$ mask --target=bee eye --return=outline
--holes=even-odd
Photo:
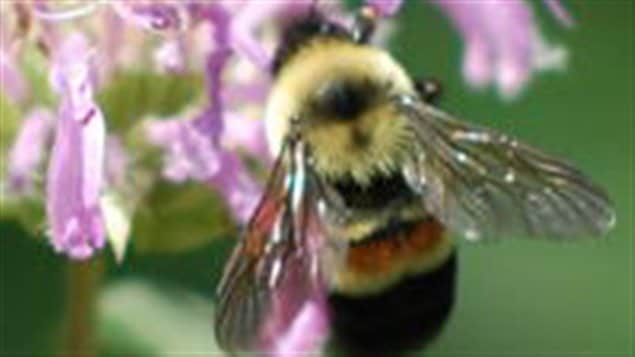
[[[353,119],[360,115],[363,111],[367,109],[369,102],[368,96],[363,89],[347,83],[339,82],[331,84],[319,94],[319,108],[327,115],[341,119]]]

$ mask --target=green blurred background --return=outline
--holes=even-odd
[[[556,154],[567,157],[606,188],[614,200],[618,215],[618,224],[605,240],[576,243],[559,243],[516,240],[486,245],[465,245],[461,246],[458,304],[444,332],[426,356],[632,356],[633,346],[633,246],[632,242],[633,80],[633,5],[631,1],[588,1],[568,2],[579,25],[570,32],[556,25],[544,8],[536,11],[548,40],[567,45],[571,55],[569,68],[561,73],[548,73],[536,77],[524,95],[510,103],[503,103],[493,91],[475,93],[467,89],[460,73],[461,44],[453,28],[435,7],[408,3],[399,21],[400,25],[392,45],[395,54],[413,74],[439,77],[446,89],[440,106],[464,118],[501,129]],[[211,354],[215,347],[211,331],[212,296],[219,273],[232,242],[228,234],[223,234],[178,253],[142,252],[133,244],[123,265],[116,265],[109,249],[92,265],[104,273],[99,277],[98,316],[94,322],[97,344],[103,355],[164,355]],[[33,239],[17,222],[5,218],[0,223],[0,342],[3,355],[45,355],[54,353],[68,336],[64,333],[72,303],[66,277],[69,270],[81,275],[81,268],[57,255],[39,238]]]

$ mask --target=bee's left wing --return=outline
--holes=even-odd
[[[286,327],[305,301],[311,298],[321,286],[316,243],[311,237],[316,218],[313,212],[312,192],[307,189],[307,171],[304,144],[294,138],[288,138],[276,162],[263,197],[227,264],[217,291],[217,301],[215,321],[215,330],[217,341],[222,348],[229,351],[254,350],[275,331]]]
[[[441,111],[410,96],[401,96],[396,99],[396,104],[400,111],[408,117],[416,138],[416,143],[410,159],[404,169],[404,175],[411,186],[421,194],[427,209],[453,231],[464,236],[467,240],[480,240],[513,235],[537,237],[560,238],[602,235],[612,227],[615,220],[613,207],[606,193],[575,168],[561,160],[506,135],[460,121]]]

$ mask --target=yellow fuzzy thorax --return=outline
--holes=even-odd
[[[386,173],[398,167],[407,146],[411,141],[411,133],[407,126],[407,121],[397,113],[392,105],[388,102],[360,115],[357,119],[350,121],[339,121],[326,118],[303,118],[302,114],[306,109],[307,104],[325,84],[345,79],[360,80],[370,80],[377,83],[389,83],[389,94],[411,94],[415,92],[412,82],[404,70],[386,51],[366,45],[357,44],[334,38],[318,38],[299,50],[280,70],[270,93],[266,113],[267,134],[270,147],[274,154],[278,153],[282,142],[289,128],[291,118],[298,118],[306,124],[302,133],[313,155],[315,168],[323,175],[334,178],[348,176],[361,183],[368,183],[373,175]]]
[[[313,165],[320,174],[329,179],[351,178],[362,185],[369,184],[374,175],[389,175],[400,168],[408,147],[412,141],[411,133],[408,129],[407,122],[395,114],[394,110],[388,106],[384,106],[360,117],[355,123],[326,122],[318,124],[306,131],[305,138],[312,151]],[[360,136],[364,142],[363,146],[358,143]]]

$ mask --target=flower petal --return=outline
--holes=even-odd
[[[176,38],[164,42],[160,47],[155,50],[153,55],[156,66],[161,72],[176,73],[184,73],[186,65],[184,42],[181,38]]]
[[[465,40],[465,52],[462,67],[463,74],[470,84],[476,88],[481,88],[487,86],[492,81],[493,75],[493,70],[491,64],[491,55],[487,44],[484,39],[477,36]]]
[[[100,111],[96,109],[91,117],[83,121],[76,120],[76,115],[68,100],[64,100],[59,114],[54,145],[48,171],[47,186],[47,213],[51,230],[52,243],[56,250],[66,252],[71,258],[82,259],[90,257],[96,250],[104,246],[105,237],[99,202],[103,171],[103,149],[105,133],[104,121]]]
[[[320,348],[324,343],[328,335],[329,326],[328,309],[324,299],[308,300],[302,307],[286,333],[277,339],[271,355],[283,357],[300,354],[313,355],[319,355]]]
[[[289,6],[289,3],[276,1],[270,2],[260,2],[250,1],[238,11],[236,16],[232,18],[231,29],[231,42],[236,50],[252,63],[262,70],[268,71],[273,57],[255,35],[258,27],[265,21],[271,18],[284,8]]]
[[[256,120],[232,113],[227,113],[226,117],[225,126],[222,138],[222,143],[224,147],[233,150],[244,148],[251,156],[268,161],[269,157],[269,152],[266,139],[264,124],[264,120]]]
[[[207,131],[203,130],[196,125],[196,120],[173,120],[153,120],[146,123],[145,130],[149,142],[162,148],[165,153],[164,159],[163,174],[167,179],[177,182],[182,182],[188,179],[203,181],[207,180],[216,175],[220,167],[218,148]]]
[[[468,83],[477,88],[483,87],[494,82],[504,98],[513,98],[519,94],[536,71],[563,67],[561,63],[550,62],[544,66],[545,42],[540,35],[531,7],[525,2],[517,0],[462,1],[442,0],[433,1],[448,15],[460,32],[464,40],[465,48],[463,71]]]
[[[9,99],[16,103],[24,101],[28,96],[29,90],[28,85],[14,59],[2,46],[0,49],[0,88],[2,89],[2,93]]]
[[[48,169],[47,184],[47,212],[51,233],[52,243],[57,251],[64,252],[70,257],[76,259],[86,259],[93,255],[96,250],[102,248],[105,242],[104,224],[99,204],[104,174],[105,123],[101,110],[94,102],[92,96],[95,77],[87,39],[78,33],[68,37],[54,55],[51,83],[62,97],[57,120],[55,139]]]
[[[326,286],[320,277],[313,275],[312,271],[312,265],[318,262],[310,257],[316,257],[318,246],[323,243],[316,235],[310,234],[308,243],[304,248],[314,253],[304,255],[298,260],[288,262],[282,275],[275,295],[271,296],[271,305],[259,335],[258,349],[266,351],[273,356],[291,356],[299,354],[318,354],[329,333],[329,312],[326,300]]]
[[[171,2],[166,3],[147,1],[112,1],[111,4],[116,13],[123,19],[129,23],[147,30],[162,31],[176,30],[179,31],[186,29],[189,24],[189,18],[185,7],[185,3]]]
[[[228,151],[221,152],[221,162],[220,169],[217,174],[209,180],[210,185],[219,191],[226,201],[237,220],[243,223],[249,219],[253,212],[261,196],[261,187],[251,176],[239,158],[235,153]]]
[[[13,194],[28,194],[32,193],[33,185],[33,181],[38,175],[38,170],[46,151],[45,150],[52,136],[54,120],[53,115],[50,111],[42,108],[36,108],[23,120],[21,127],[9,152],[8,169],[8,184],[9,192]]]

